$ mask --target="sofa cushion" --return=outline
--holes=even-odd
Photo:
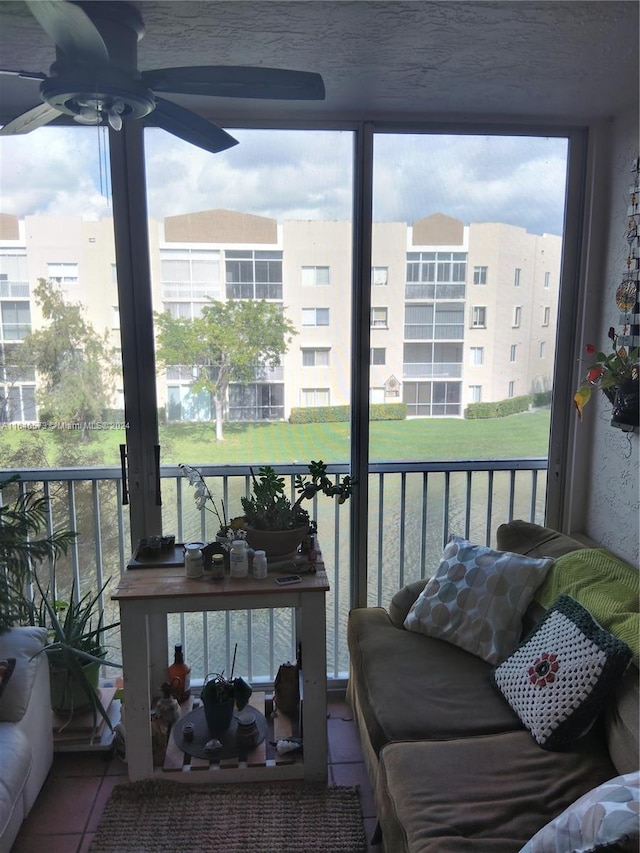
[[[30,772],[32,763],[31,747],[27,738],[13,723],[0,723],[0,766],[2,770],[0,774],[0,839],[11,820],[14,810],[18,809],[22,817],[23,811],[22,795]]]
[[[604,715],[604,722],[608,747],[613,762],[620,774],[628,773],[640,767],[640,679],[638,669],[632,664],[615,691],[611,701],[607,705]]]
[[[391,743],[382,750],[376,789],[376,802],[386,850],[400,853],[515,853],[541,828],[587,791],[615,775],[601,738],[588,736],[571,752],[553,753],[540,749],[527,732],[519,731],[479,737],[409,743]]]
[[[570,595],[588,609],[601,626],[621,639],[632,649],[634,662],[637,667],[640,659],[640,617],[639,610],[640,588],[638,571],[603,549],[581,549],[558,558],[534,597],[544,608],[549,608],[561,593]]]
[[[557,531],[543,526],[521,520],[514,520],[510,522],[500,525],[497,530],[497,547],[501,550],[512,551],[539,558],[544,557],[557,558],[567,553],[585,547],[581,542]]]
[[[5,658],[12,657],[16,659],[15,669],[11,677],[11,689],[7,690],[0,698],[0,721],[15,722],[21,719],[27,708],[36,672],[37,662],[34,657],[43,647],[46,641],[47,633],[45,628],[35,627],[15,627],[4,633],[0,634],[0,657]]]
[[[360,608],[350,612],[347,635],[351,657],[352,688],[356,692],[369,739],[376,755],[388,741],[475,735],[523,728],[517,716],[489,682],[490,666],[478,657],[446,642],[397,628],[383,608]]]
[[[6,659],[0,659],[0,697],[1,697],[10,679],[15,667],[16,659],[14,658],[10,658]]]
[[[411,608],[404,623],[407,629],[442,639],[461,647],[490,663],[497,664],[513,651],[521,638],[522,618],[537,588],[542,582],[552,563],[552,559],[538,559],[511,552],[500,552],[488,547],[474,544],[460,536],[453,535],[443,552],[440,564],[435,574],[426,585]]]
[[[632,653],[625,644],[597,624],[587,610],[569,596],[563,595],[546,614],[533,634],[508,658],[492,672],[492,680],[541,746],[547,749],[564,749],[589,729],[629,665]]]
[[[425,578],[412,582],[406,585],[396,592],[389,603],[389,615],[393,623],[398,627],[402,628],[409,612],[414,603],[428,582],[429,578]]]
[[[636,853],[640,840],[639,825],[640,801],[640,772],[636,772],[618,776],[596,787],[581,797],[560,815],[540,830],[522,849],[521,853],[573,853],[577,850],[588,853],[615,845],[617,849]]]

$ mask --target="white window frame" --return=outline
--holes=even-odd
[[[307,327],[328,327],[330,321],[329,308],[302,308],[302,318],[301,325]],[[319,322],[319,318],[323,319],[326,313],[326,322]]]
[[[509,361],[510,363],[514,363],[516,362],[517,354],[517,344],[512,344],[510,347],[510,352]]]
[[[388,286],[388,266],[373,266],[371,272],[371,282],[372,286]]]
[[[471,311],[471,322],[470,324],[471,328],[487,328],[487,306],[472,306]]]
[[[474,267],[473,276],[473,284],[477,286],[484,286],[487,284],[488,272],[488,266],[479,265]]]
[[[478,384],[468,385],[469,398],[469,402],[474,403],[478,403],[482,402],[482,385]]]
[[[550,310],[551,312],[550,306],[543,306],[543,312],[542,327],[548,327],[550,323]]]
[[[484,347],[480,346],[473,346],[469,348],[470,365],[475,366],[482,366],[484,363]]]
[[[380,366],[382,365],[386,365],[386,347],[370,347],[370,365],[374,366],[376,365]],[[374,361],[374,352],[382,353],[382,361]]]
[[[522,306],[519,305],[514,307],[514,311],[512,327],[515,328],[520,328],[522,321]]]
[[[388,307],[371,307],[370,324],[371,329],[388,329]]]
[[[329,286],[330,282],[330,267],[327,265],[303,265],[301,268],[301,283],[303,287]],[[326,277],[324,274],[326,271]]]
[[[521,268],[516,267],[514,271],[514,287],[520,287],[521,283],[521,275],[522,271]]]
[[[330,366],[330,347],[301,347],[301,359],[303,368],[328,367]],[[311,359],[314,363],[305,363],[305,356]],[[322,359],[326,356],[326,360]]]

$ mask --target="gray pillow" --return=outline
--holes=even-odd
[[[493,664],[499,663],[515,649],[521,637],[523,615],[553,562],[552,558],[536,559],[515,553],[495,551],[489,547],[474,544],[460,536],[454,534],[443,552],[440,564],[434,576],[429,580],[407,615],[404,625],[407,629],[445,640],[466,650]]]
[[[521,849],[520,853],[573,853],[578,850],[587,853],[616,845],[615,850],[637,851],[639,842],[640,782],[640,772],[636,771],[612,779],[600,785],[581,797],[552,821],[546,825]]]

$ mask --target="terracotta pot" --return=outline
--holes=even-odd
[[[277,531],[255,529],[247,527],[246,541],[249,546],[255,550],[265,550],[268,561],[289,559],[293,557],[308,531],[308,526],[304,524],[292,529]]]

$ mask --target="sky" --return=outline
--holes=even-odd
[[[500,222],[521,226],[533,233],[562,234],[567,150],[567,140],[549,138],[428,135],[383,133],[374,138],[374,220],[410,222],[439,211],[465,222]],[[222,207],[282,219],[350,220],[352,213],[352,133],[345,131],[228,130],[240,143],[222,154],[209,154],[157,128],[145,133],[149,214],[155,218]],[[97,218],[111,216],[105,129],[45,127],[24,136],[0,138],[0,211],[22,217],[35,214],[74,215]]]

